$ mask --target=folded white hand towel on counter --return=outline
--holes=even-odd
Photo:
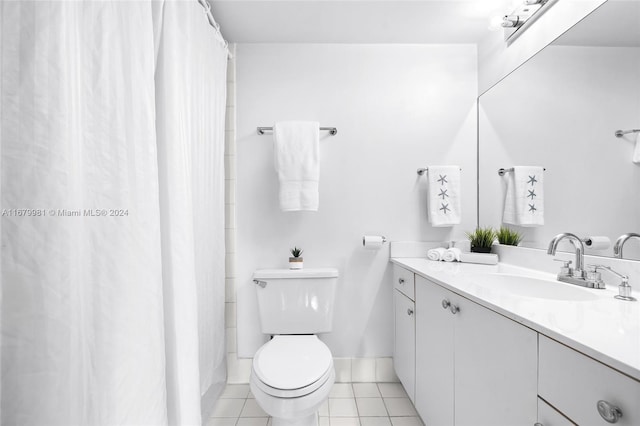
[[[428,166],[428,219],[432,226],[437,227],[452,226],[461,222],[461,202],[460,198],[461,190],[461,175],[459,166]]]
[[[317,211],[319,203],[319,122],[287,121],[274,123],[274,142],[275,166],[280,182],[279,200],[282,211],[298,211],[302,210]]]
[[[427,254],[427,258],[430,260],[437,261],[443,260],[444,255],[447,249],[446,249],[442,247],[432,249],[428,250]]]
[[[544,209],[543,168],[530,166],[518,166],[513,168],[514,170],[505,174],[507,181],[507,185],[503,216],[503,222],[521,226],[535,226],[544,225]]]
[[[461,252],[462,251],[458,248],[453,247],[446,250],[442,258],[443,261],[449,262],[456,261],[460,261]]]

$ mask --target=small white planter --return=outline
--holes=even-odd
[[[303,269],[303,258],[301,257],[295,258],[297,257],[290,257],[289,260],[289,268],[293,270],[294,269]]]

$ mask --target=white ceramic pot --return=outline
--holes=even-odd
[[[303,269],[303,258],[301,257],[295,258],[297,257],[290,257],[289,260],[289,268],[292,269]]]

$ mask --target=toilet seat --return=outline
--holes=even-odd
[[[333,370],[333,362],[331,353],[327,346],[314,335],[284,335],[276,336],[257,351],[253,360],[254,384],[267,394],[283,398],[293,398],[303,396],[311,393],[323,385],[330,376]]]

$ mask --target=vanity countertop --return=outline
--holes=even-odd
[[[609,285],[604,290],[590,289],[582,289],[598,296],[595,300],[581,301],[553,300],[520,296],[491,288],[490,284],[473,278],[481,274],[492,273],[502,273],[526,276],[555,281],[556,275],[502,263],[495,265],[484,265],[464,263],[431,261],[424,258],[390,258],[392,262],[405,268],[473,301],[569,346],[640,381],[640,301],[632,302],[617,300],[613,296],[617,294],[617,287]],[[558,286],[573,286],[570,284],[557,282]],[[637,290],[633,295],[638,298]]]

